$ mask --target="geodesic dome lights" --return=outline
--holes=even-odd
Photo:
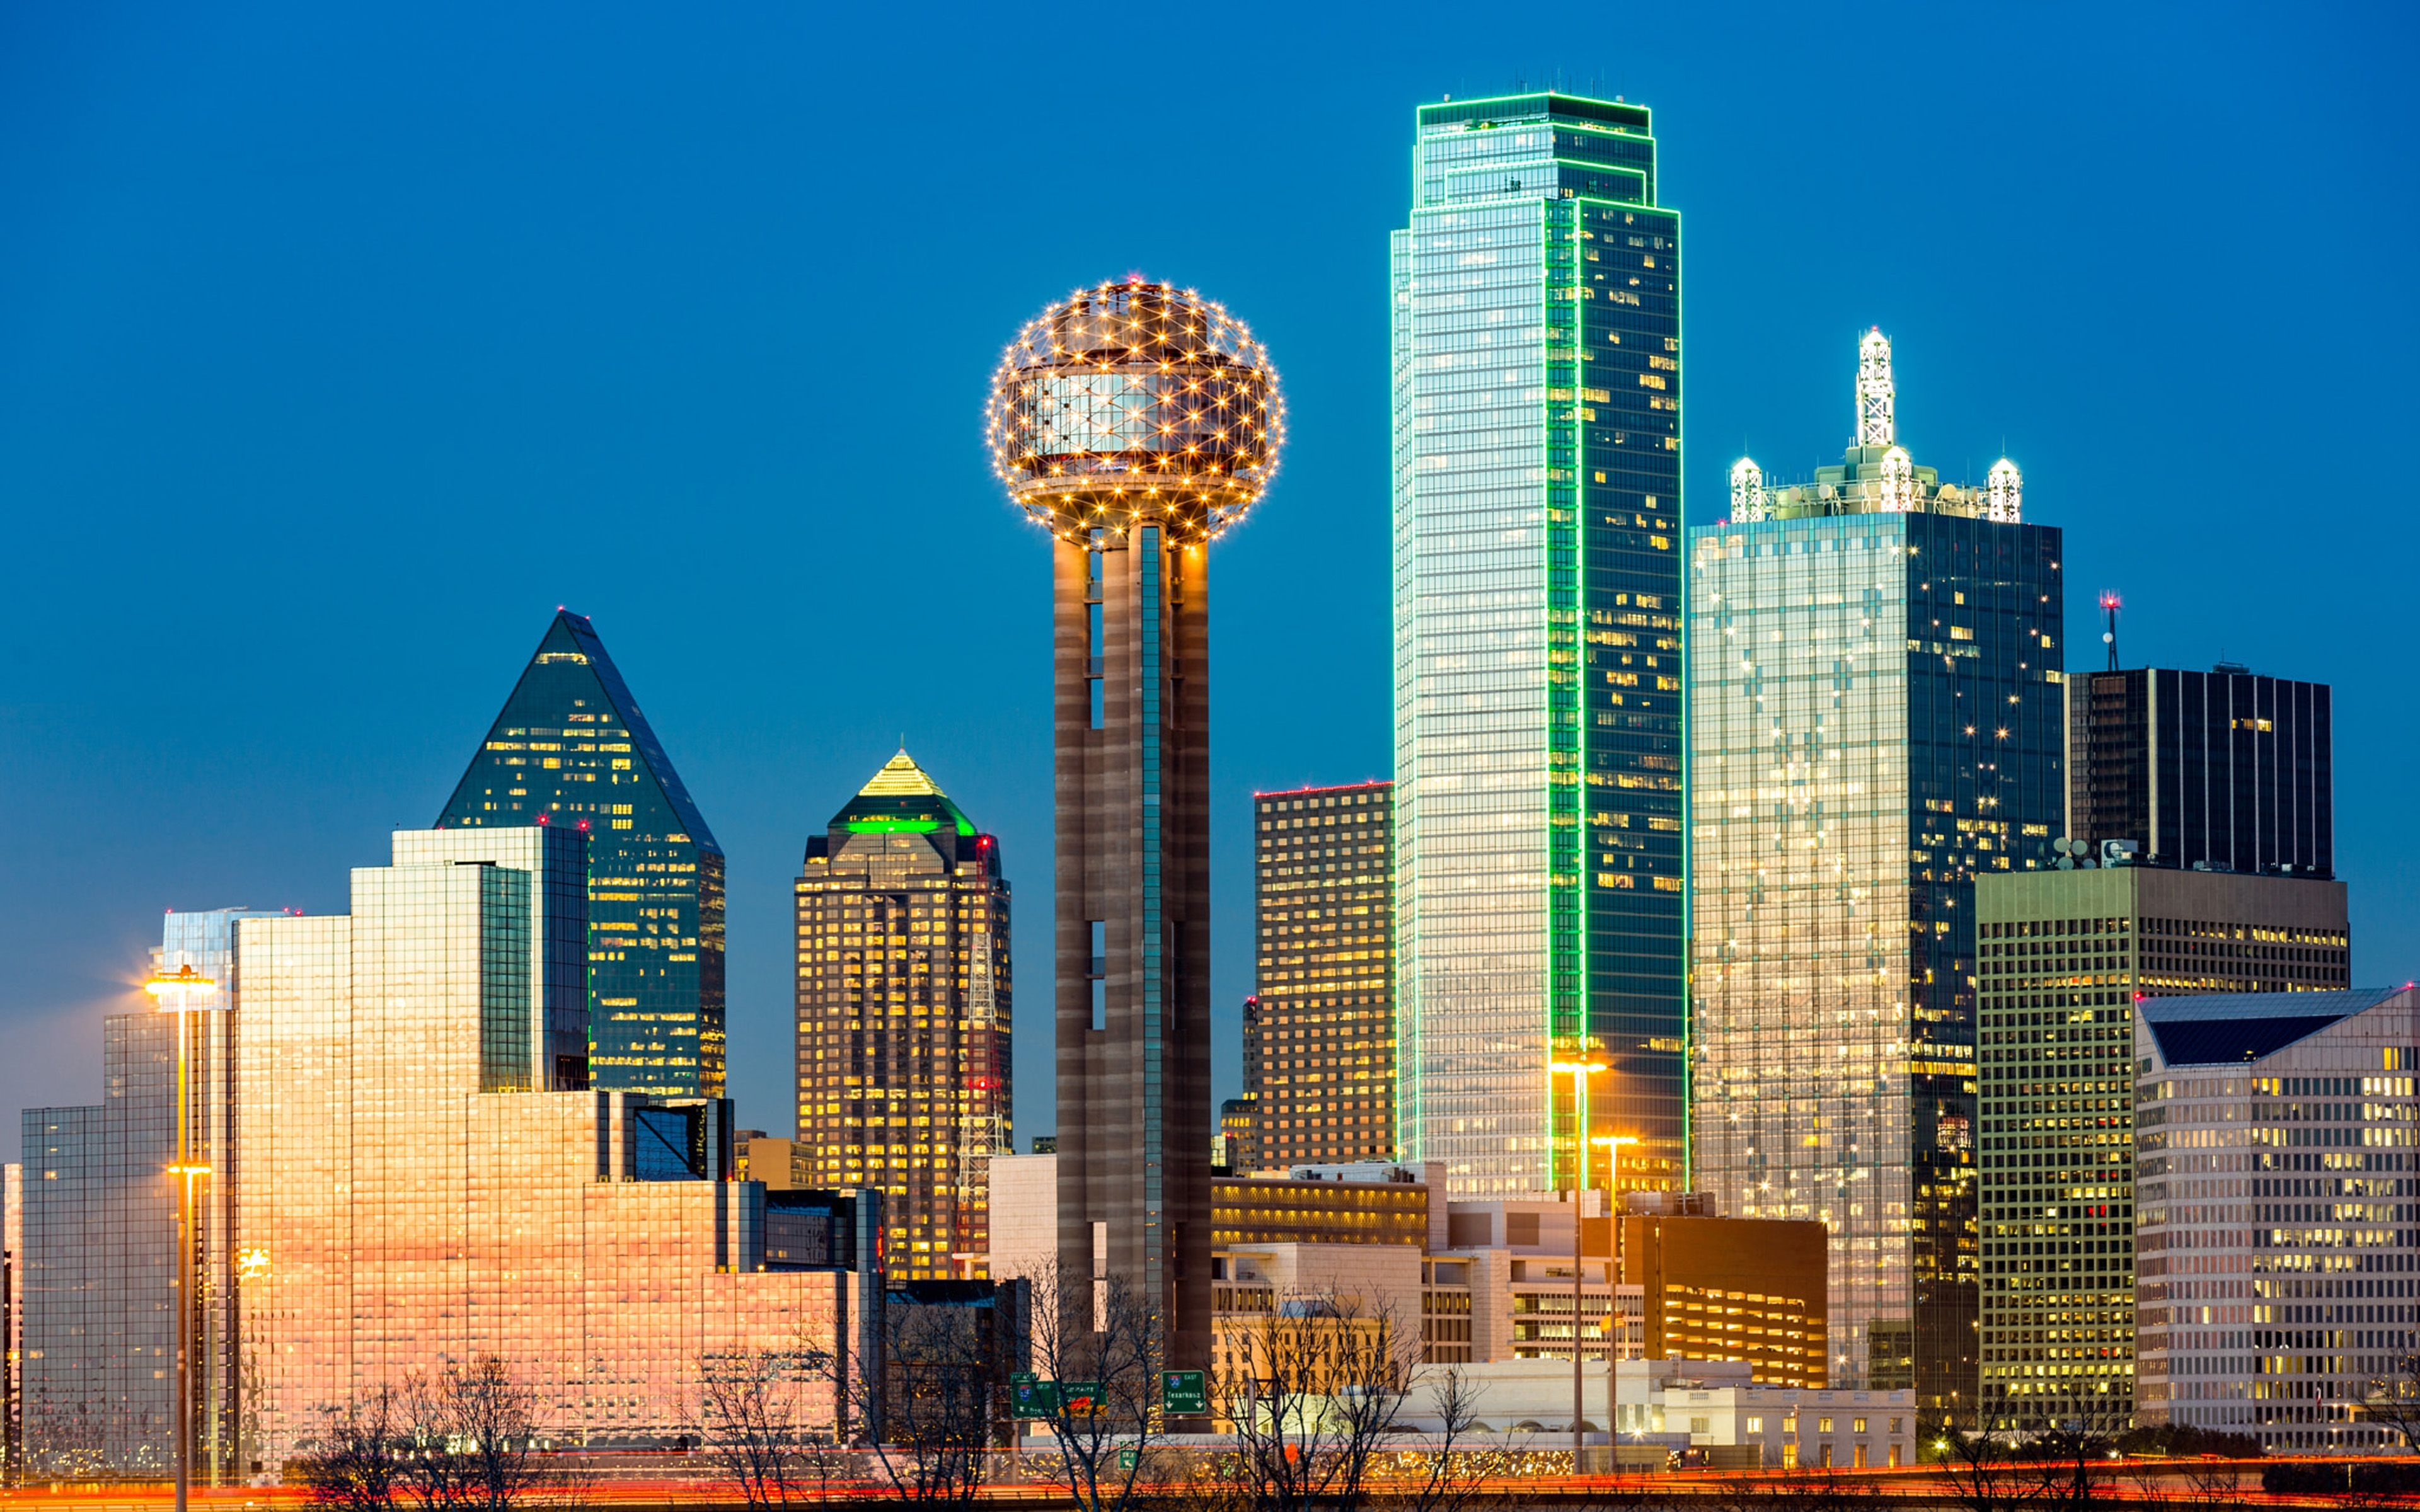
[[[1241,519],[1266,488],[1282,439],[1282,405],[1265,350],[1242,323],[1195,292],[1134,278],[1078,291],[1028,323],[1003,355],[987,402],[987,437],[996,471],[1014,500],[1054,534],[1078,541],[1097,528],[1121,534],[1137,523],[1157,520],[1179,541],[1206,542]]]

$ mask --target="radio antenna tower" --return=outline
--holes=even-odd
[[[2108,651],[2107,671],[2113,672],[2119,671],[2119,664],[2117,639],[2118,619],[2120,603],[2118,595],[2114,593],[2104,593],[2101,599],[2101,607],[2104,609],[2105,625],[2102,640]]]

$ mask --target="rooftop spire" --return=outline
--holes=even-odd
[[[1896,442],[1895,394],[1890,339],[1874,326],[1861,338],[1856,389],[1856,445],[1890,448]]]

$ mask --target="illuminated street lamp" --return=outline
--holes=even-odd
[[[1610,1069],[1601,1061],[1550,1061],[1550,1072],[1573,1076],[1575,1091],[1575,1148],[1572,1194],[1574,1235],[1573,1303],[1571,1326],[1574,1361],[1574,1400],[1572,1426],[1574,1456],[1573,1473],[1580,1474],[1583,1445],[1584,1368],[1581,1326],[1583,1258],[1582,1250],[1581,1196],[1587,1186],[1588,1077]]]
[[[178,1512],[186,1512],[190,1490],[194,1435],[192,1358],[196,1324],[194,1256],[195,1246],[194,1183],[210,1170],[195,1160],[192,1138],[192,1013],[217,1009],[217,983],[187,964],[174,973],[156,974],[145,986],[161,1011],[176,1013],[178,1026],[176,1158],[166,1171],[179,1179],[178,1219],[176,1228],[176,1289],[178,1318],[176,1354],[176,1469],[175,1505]]]
[[[1611,1470],[1619,1473],[1618,1439],[1618,1385],[1619,1329],[1622,1327],[1619,1307],[1619,1289],[1622,1269],[1622,1234],[1621,1214],[1612,1208],[1619,1200],[1619,1163],[1621,1147],[1640,1142],[1637,1135],[1607,1135],[1595,1137],[1590,1141],[1608,1149],[1608,1216],[1613,1237],[1613,1259],[1608,1289],[1607,1434]]]

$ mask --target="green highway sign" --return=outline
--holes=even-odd
[[[1057,1383],[1057,1403],[1070,1415],[1098,1415],[1106,1410],[1106,1404],[1102,1399],[1102,1384],[1097,1381],[1068,1381]]]
[[[1164,1413],[1179,1416],[1201,1416],[1209,1412],[1206,1372],[1196,1370],[1162,1371],[1161,1387],[1161,1404]]]
[[[1025,1419],[1051,1417],[1057,1406],[1057,1383],[1041,1380],[1032,1372],[1016,1372],[1010,1376],[1014,1416]]]
[[[1122,1472],[1131,1472],[1137,1469],[1139,1464],[1139,1451],[1131,1447],[1119,1449],[1117,1459],[1117,1468]]]

